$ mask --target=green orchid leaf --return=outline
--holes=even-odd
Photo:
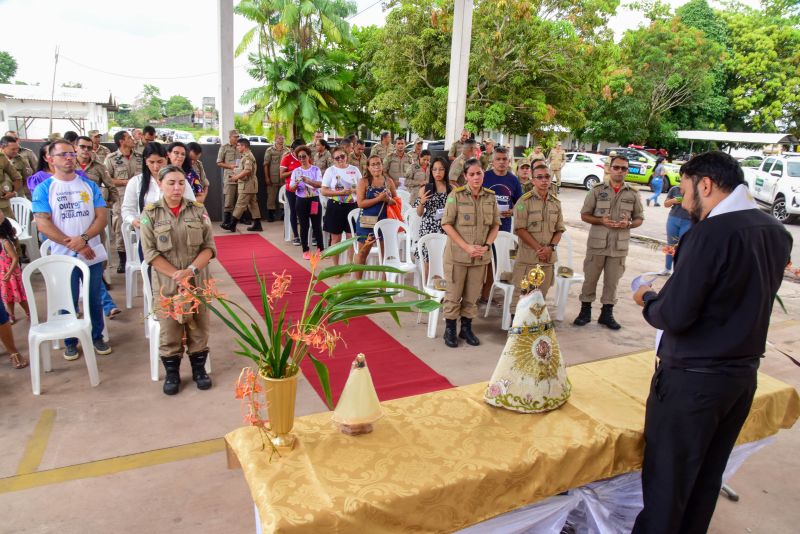
[[[330,386],[329,373],[327,366],[316,358],[309,352],[308,356],[311,360],[314,366],[324,392],[327,406],[331,409],[333,409],[332,395]]]
[[[340,242],[325,249],[321,255],[321,258],[326,258],[336,256],[347,250],[351,248],[353,244],[358,238],[351,238]]]

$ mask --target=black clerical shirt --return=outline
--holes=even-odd
[[[699,222],[681,238],[675,258],[675,271],[659,293],[649,292],[644,295],[644,316],[649,324],[664,331],[658,352],[663,364],[673,368],[711,369],[722,372],[735,374],[757,368],[764,351],[769,322],[774,300],[790,257],[792,237],[779,221],[756,209],[719,214]]]

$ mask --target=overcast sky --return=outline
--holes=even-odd
[[[146,82],[158,86],[164,98],[178,94],[188,97],[198,107],[203,96],[217,96],[219,79],[217,72],[217,0],[137,0],[133,2],[86,0],[71,3],[41,0],[0,0],[0,19],[2,23],[0,49],[9,52],[18,62],[17,80],[49,86],[52,82],[54,51],[57,44],[61,48],[55,83],[80,82],[84,88],[111,92],[119,103],[132,103]],[[383,25],[385,17],[380,0],[357,0],[359,13],[350,20],[355,25]],[[246,72],[247,59],[243,56],[234,60],[235,95],[257,84]],[[612,21],[612,27],[617,34],[640,24],[643,18],[622,9]],[[234,26],[234,47],[253,24],[248,20],[235,15]],[[681,5],[688,0],[669,0],[672,5]],[[244,111],[246,107],[236,102],[236,111]],[[746,4],[757,5],[758,0],[745,0]]]

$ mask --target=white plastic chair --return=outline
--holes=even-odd
[[[490,290],[485,312],[483,316],[487,318],[492,307],[494,292],[497,289],[503,292],[503,310],[501,328],[507,331],[511,325],[511,312],[510,307],[514,288],[513,284],[500,281],[500,274],[506,272],[513,272],[513,265],[510,256],[510,252],[514,248],[517,241],[516,236],[508,232],[500,231],[494,243],[495,253],[492,257],[493,282]]]
[[[410,229],[406,223],[395,219],[384,219],[377,222],[374,229],[375,235],[383,238],[383,250],[377,246],[379,255],[378,260],[379,265],[394,267],[403,271],[403,274],[397,273],[385,273],[388,282],[402,283],[406,274],[413,274],[417,277],[417,268],[411,257],[411,248]],[[405,253],[401,253],[401,239],[404,243],[404,249]]]
[[[419,239],[417,246],[419,253],[418,261],[420,268],[420,272],[424,272],[423,266],[424,260],[422,253],[423,248],[427,249],[429,259],[427,276],[423,281],[422,290],[438,302],[442,302],[445,295],[445,291],[434,289],[434,277],[445,279],[443,258],[447,241],[447,235],[431,233],[426,235]],[[435,338],[438,325],[438,321],[440,309],[438,308],[428,314],[427,338]],[[421,312],[418,312],[417,325],[421,322]]]
[[[133,297],[138,296],[137,272],[141,266],[141,258],[139,252],[139,235],[132,223],[123,222],[121,232],[126,252],[125,276],[126,296],[126,308],[131,309],[133,304]]]
[[[401,199],[401,200],[403,207],[408,206],[410,207],[410,203],[411,195],[409,191],[404,189],[399,189],[397,190],[397,194]]]
[[[361,211],[360,208],[355,208],[348,213],[348,222],[352,235],[356,236],[356,223]],[[379,260],[379,250],[380,248],[379,243],[376,242],[371,249],[367,257],[366,262],[367,265],[377,265]],[[360,244],[357,240],[353,245],[354,249],[354,260],[358,253]]]
[[[17,223],[19,224],[20,230],[15,229],[17,232],[17,238],[20,243],[25,245],[30,249],[28,252],[30,258],[34,260],[34,254],[38,251],[39,245],[36,231],[31,232],[32,220],[32,202],[23,196],[10,199],[11,208]]]
[[[293,235],[291,230],[290,215],[290,210],[286,193],[286,186],[282,185],[279,190],[278,195],[278,202],[282,204],[284,214],[283,218],[284,226],[284,241],[291,242],[293,239]]]
[[[566,262],[562,261],[563,257],[561,253],[558,254],[560,260],[554,265],[555,273],[555,282],[556,294],[555,298],[556,316],[556,320],[560,321],[564,319],[565,312],[569,294],[570,287],[574,284],[581,284],[585,281],[585,277],[583,273],[573,272],[572,277],[566,278],[557,276],[558,266],[566,266],[573,270],[573,247],[571,239],[567,233],[563,233],[559,244],[562,252],[566,247]]]
[[[149,339],[150,375],[152,381],[159,381],[159,361],[160,325],[153,304],[153,299],[152,288],[148,273],[150,265],[146,262],[142,262],[139,269],[143,284],[143,295],[145,303],[145,312],[144,319],[146,335]],[[205,369],[207,373],[211,373],[211,359],[209,354],[206,360]]]
[[[70,279],[75,268],[80,269],[85,280],[89,277],[89,267],[83,262],[75,258],[63,255],[53,255],[37,259],[26,266],[22,274],[24,287],[27,294],[34,295],[31,277],[37,271],[44,277],[47,309],[45,322],[39,323],[36,299],[30,299],[31,324],[28,337],[32,386],[33,394],[39,395],[41,391],[40,356],[43,356],[45,373],[52,371],[51,353],[48,341],[77,337],[81,343],[91,385],[96,387],[100,382],[91,332],[92,328],[91,320],[87,312],[79,319],[74,307],[70,284],[63,281]],[[81,284],[80,297],[84,310],[89,310],[89,284]]]

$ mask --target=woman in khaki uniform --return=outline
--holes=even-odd
[[[472,331],[471,324],[477,313],[477,303],[485,276],[486,265],[491,263],[491,247],[500,228],[500,216],[494,192],[482,187],[484,172],[479,160],[473,157],[465,162],[463,174],[466,184],[453,190],[447,198],[441,227],[448,237],[444,258],[444,266],[446,285],[443,310],[446,321],[446,327],[444,335],[445,345],[457,348],[456,321],[461,316],[461,328],[458,336],[471,345],[480,345],[479,341]]]
[[[216,254],[210,220],[202,203],[188,201],[182,197],[187,184],[185,175],[179,167],[170,165],[161,169],[158,174],[159,186],[163,195],[161,199],[146,206],[140,219],[141,242],[145,261],[149,263],[155,272],[153,279],[154,303],[161,294],[168,297],[176,294],[181,281],[189,277],[192,285],[200,285],[208,276],[207,264]],[[205,370],[208,353],[208,312],[202,304],[195,313],[174,318],[161,311],[158,317],[160,325],[159,353],[166,372],[163,390],[166,395],[173,395],[179,392],[181,380],[179,370],[184,349],[183,340],[185,336],[194,381],[201,390],[210,389],[212,382]]]

